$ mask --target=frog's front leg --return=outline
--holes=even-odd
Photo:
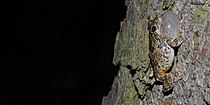
[[[184,39],[182,35],[178,36],[177,38],[173,39],[168,39],[167,42],[168,45],[174,48],[174,47],[178,47],[179,46],[183,43]]]
[[[173,48],[176,47],[180,46],[184,41],[184,28],[181,26],[179,29],[179,34],[175,37],[169,38],[167,39],[167,43],[169,46]]]

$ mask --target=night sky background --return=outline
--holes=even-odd
[[[120,28],[120,23],[125,18],[126,12],[126,6],[124,6],[124,0],[48,0],[36,0],[14,1],[4,0],[2,4],[4,9],[2,13],[3,19],[2,21],[3,29],[0,40],[0,56],[1,65],[0,78],[1,87],[0,100],[0,105],[39,105],[43,104],[48,105],[75,105],[100,105],[102,101],[102,97],[108,94],[114,78],[117,74],[119,68],[112,64],[114,44],[116,35]]]

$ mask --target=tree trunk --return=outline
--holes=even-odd
[[[108,95],[103,98],[102,105],[172,105],[209,105],[210,103],[210,0],[141,0],[126,0],[127,12],[126,17],[121,24],[121,28],[116,37],[116,41],[114,50],[114,54],[113,63],[119,67],[118,75],[116,76],[111,89]],[[155,19],[156,16],[160,16],[164,11],[169,11],[169,10],[174,12],[182,19],[184,30],[184,41],[178,49],[176,54],[177,60],[177,66],[181,68],[183,76],[179,81],[173,83],[174,85],[172,90],[164,93],[162,90],[164,84],[156,82],[155,78],[150,76],[151,72],[150,68],[149,45],[150,43],[148,26],[148,21]]]

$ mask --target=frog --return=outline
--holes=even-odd
[[[152,20],[149,23],[149,52],[150,62],[150,66],[154,74],[155,79],[163,84],[163,92],[166,92],[170,90],[174,87],[174,83],[182,78],[182,72],[177,66],[176,61],[177,63],[177,58],[175,55],[175,48],[179,48],[184,41],[184,31],[182,26],[181,28],[182,21],[179,16],[175,13],[171,11],[166,11],[161,15],[159,17],[157,16]]]

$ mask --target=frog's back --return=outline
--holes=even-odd
[[[152,40],[150,44],[150,55],[152,67],[154,70],[155,74],[159,73],[167,67],[171,67],[174,57],[174,50],[167,44],[163,38],[157,39],[153,37],[158,36],[156,35],[151,35],[151,38]]]

